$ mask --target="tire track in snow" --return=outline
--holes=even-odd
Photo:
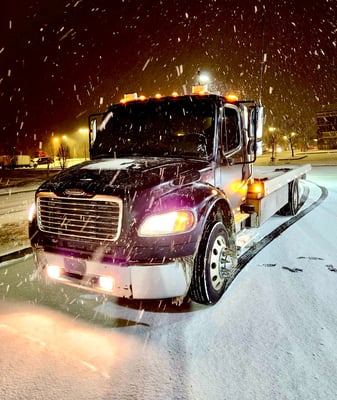
[[[268,234],[256,243],[254,247],[249,249],[239,258],[238,265],[238,273],[244,268],[249,261],[253,258],[262,250],[291,226],[295,223],[313,210],[321,204],[328,196],[328,192],[327,188],[318,185],[311,181],[309,182],[313,184],[321,190],[321,196],[309,206],[301,211],[297,214],[286,221]],[[305,187],[306,190],[303,194],[301,199],[300,206],[302,206],[307,199],[309,192],[309,188]]]

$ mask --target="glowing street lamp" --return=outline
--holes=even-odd
[[[54,159],[57,155],[59,143],[59,138],[55,137],[54,136],[52,140],[53,146],[52,145],[53,151],[53,157]]]
[[[200,84],[205,84],[209,83],[210,79],[209,75],[206,73],[200,73],[199,78],[199,79]]]
[[[210,77],[208,73],[206,72],[201,72],[198,68],[197,75],[197,83],[198,87],[200,85],[208,86],[207,85],[210,81]]]

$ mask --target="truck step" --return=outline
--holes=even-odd
[[[236,244],[239,255],[242,253],[245,248],[249,247],[253,242],[258,233],[258,229],[256,228],[250,228],[248,229],[244,229],[237,234],[236,240]]]
[[[249,219],[250,215],[251,214],[239,212],[234,215],[235,226],[236,230],[237,233],[241,231],[245,228],[246,224],[246,221]]]

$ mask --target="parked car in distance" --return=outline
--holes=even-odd
[[[35,158],[31,160],[32,164],[34,168],[37,168],[38,164],[39,165],[53,164],[54,163],[54,159],[50,157],[38,157],[40,158]]]

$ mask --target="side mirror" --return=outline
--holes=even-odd
[[[260,140],[255,140],[255,138],[253,139],[249,139],[248,145],[247,147],[247,151],[249,155],[254,155],[254,156],[258,155],[262,155],[263,151],[262,145],[262,141]]]
[[[222,162],[224,166],[233,166],[235,163],[235,161],[233,157],[229,156],[222,158]]]

